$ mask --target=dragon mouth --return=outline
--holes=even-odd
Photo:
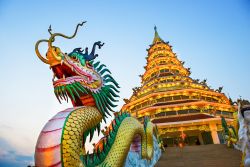
[[[98,92],[102,86],[103,82],[101,76],[96,72],[92,66],[86,63],[86,65],[82,66],[80,62],[69,57],[69,56],[65,55],[65,59],[58,65],[52,67],[52,69],[57,79],[53,81],[54,91],[56,96],[59,101],[64,100],[68,101],[68,97],[70,98],[74,106],[82,106],[84,105],[93,106],[95,105],[94,100],[92,96],[92,92]]]
[[[57,78],[53,83],[54,88],[54,92],[60,104],[62,100],[68,101],[68,99],[71,101],[74,107],[81,106],[92,106],[97,107],[100,112],[104,115],[104,122],[107,115],[110,115],[110,111],[114,112],[112,108],[118,106],[112,103],[118,101],[115,99],[120,97],[117,95],[119,86],[117,82],[113,78],[110,71],[106,67],[104,64],[100,64],[100,62],[93,63],[93,66],[83,65],[74,60],[70,56],[69,61],[66,57],[63,62],[52,67],[52,69]]]
[[[70,76],[72,77],[62,78],[61,78],[53,82],[53,86],[56,87],[64,85],[72,84],[76,82],[83,83],[87,83],[87,77],[81,76]]]
[[[52,69],[57,79],[57,81],[53,80],[53,83],[54,87],[58,85],[71,84],[74,82],[79,82],[92,91],[96,92],[102,85],[103,84],[101,76],[95,71],[91,64],[87,63],[83,66],[82,65],[79,60],[70,58],[69,56],[65,55],[63,61],[58,65],[52,67]]]
[[[87,66],[82,66],[78,59],[72,59],[68,57],[70,56],[65,55],[64,58],[65,59],[61,61],[61,64],[57,65],[52,67],[54,73],[57,78],[62,80],[63,79],[68,78],[66,77],[78,76],[82,77],[87,81],[91,82],[93,79],[93,67],[88,64],[85,65]]]

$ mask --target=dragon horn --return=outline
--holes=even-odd
[[[51,34],[51,38],[50,36],[48,43],[49,47],[52,47],[52,42],[54,42],[56,36],[60,36],[65,38],[70,39],[74,38],[78,30],[79,26],[81,26],[85,23],[87,22],[85,20],[84,22],[77,24],[74,34],[71,36],[67,36],[63,34],[59,33],[57,33]]]
[[[37,41],[37,42],[35,46],[35,50],[37,55],[40,60],[46,64],[49,64],[48,60],[41,55],[39,51],[38,47],[41,42],[49,42],[49,40],[43,40],[45,39],[41,40]]]

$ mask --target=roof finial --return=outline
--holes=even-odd
[[[159,35],[157,31],[157,28],[155,24],[154,28],[155,32],[153,43],[153,44],[159,41],[163,42],[162,41],[162,40]]]

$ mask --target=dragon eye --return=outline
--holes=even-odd
[[[77,60],[77,58],[74,54],[72,57],[73,60]]]

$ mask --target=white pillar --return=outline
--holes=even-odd
[[[212,124],[209,124],[210,129],[212,138],[213,139],[213,143],[216,144],[220,144],[220,142],[217,131],[217,127],[215,123],[210,123]]]
[[[204,142],[201,134],[202,132],[203,131],[199,131],[198,138],[200,142],[201,145],[204,145]]]

